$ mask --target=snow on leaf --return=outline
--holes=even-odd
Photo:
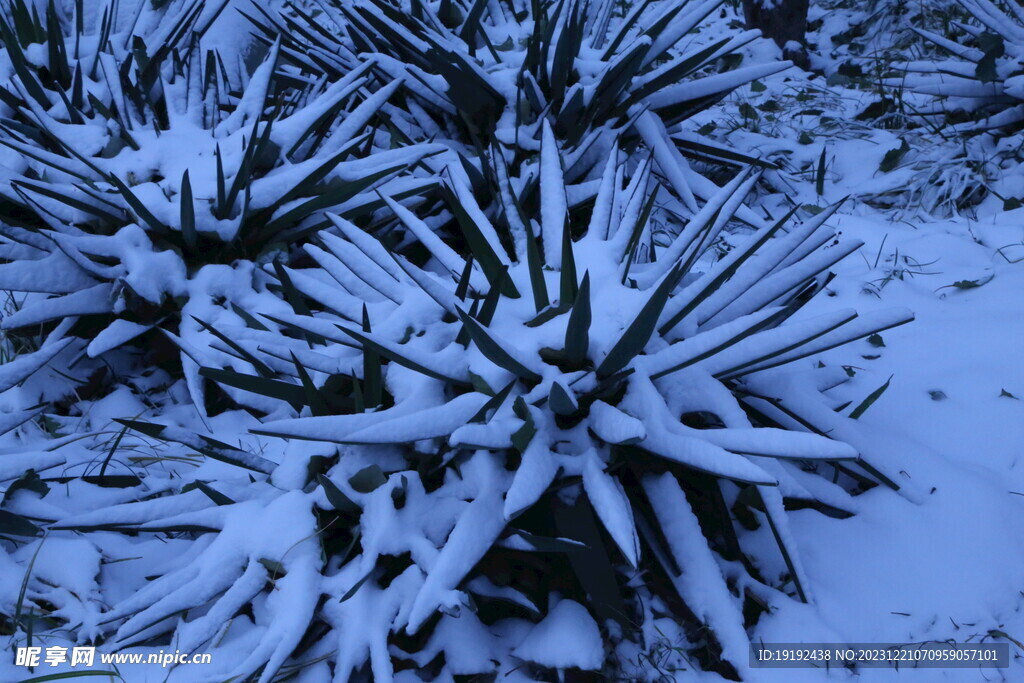
[[[87,355],[92,358],[101,356],[108,351],[121,345],[139,336],[152,329],[153,325],[143,325],[125,320],[119,319],[114,321],[93,338],[87,347]]]
[[[437,609],[454,607],[460,601],[455,589],[465,576],[494,543],[505,526],[505,519],[502,513],[502,499],[498,489],[488,484],[463,512],[430,570],[411,608],[406,631],[411,634],[416,632]]]
[[[682,573],[674,576],[670,571],[670,579],[687,605],[699,619],[713,630],[722,648],[722,655],[742,672],[747,668],[749,641],[741,621],[735,598],[731,595],[720,568],[710,550],[699,523],[685,495],[672,474],[666,473],[661,475],[648,475],[641,483],[662,529],[670,551]]]
[[[738,481],[768,485],[775,485],[776,481],[762,469],[743,456],[732,453],[705,440],[702,434],[682,426],[669,411],[664,400],[649,380],[643,379],[634,373],[634,378],[620,406],[632,414],[645,416],[647,432],[647,437],[636,445],[641,448],[661,457],[722,477]]]
[[[511,486],[506,494],[503,509],[504,519],[511,519],[535,503],[545,492],[558,472],[558,466],[544,440],[536,436],[530,442],[523,454],[521,464],[517,469]]]
[[[632,567],[638,567],[640,548],[632,511],[628,498],[621,484],[615,478],[604,472],[604,464],[592,451],[587,454],[583,472],[583,484],[588,497],[599,518]]]
[[[541,151],[541,222],[545,264],[557,270],[561,267],[562,234],[565,227],[567,212],[565,189],[565,183],[556,141],[549,122],[545,119],[543,125],[543,139]]]
[[[66,295],[49,299],[34,306],[24,308],[4,318],[2,324],[3,329],[13,329],[72,316],[108,313],[111,308],[112,285],[104,283]]]
[[[644,439],[647,433],[642,421],[627,414],[603,401],[595,401],[590,408],[590,419],[588,423],[589,428],[601,439],[607,443],[614,444],[627,444],[636,443]]]
[[[550,610],[545,618],[530,630],[529,634],[513,651],[513,656],[551,668],[562,669],[575,668],[583,670],[598,670],[604,659],[604,647],[598,626],[588,611],[576,601],[562,600]]]
[[[43,367],[75,341],[69,338],[52,343],[33,353],[22,355],[0,366],[0,392],[5,391],[16,385]]]
[[[343,437],[342,443],[364,444],[387,443],[405,443],[426,439],[447,436],[469,421],[490,398],[486,395],[473,392],[459,396],[443,405],[400,416],[395,419],[379,422]]]
[[[20,260],[0,265],[0,289],[24,292],[40,292],[58,294],[66,294],[93,286],[98,283],[62,252],[56,251],[41,259],[35,260]]]
[[[30,469],[39,472],[64,464],[67,458],[56,452],[35,451],[24,452],[0,455],[0,482],[17,478]]]

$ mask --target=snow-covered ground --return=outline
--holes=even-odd
[[[840,521],[812,511],[791,512],[793,529],[816,599],[813,607],[794,603],[760,620],[754,637],[767,642],[918,642],[932,640],[1011,642],[1010,670],[935,669],[914,671],[860,670],[856,680],[979,681],[1024,679],[1024,650],[1012,642],[1024,636],[1024,275],[1024,210],[1003,211],[995,196],[957,217],[934,217],[921,210],[921,193],[905,193],[907,186],[934,176],[937,159],[949,159],[955,146],[918,132],[879,130],[851,120],[877,97],[787,72],[766,80],[767,87],[735,94],[733,101],[705,114],[708,120],[736,120],[742,103],[782,102],[789,114],[800,105],[811,114],[746,124],[734,132],[793,170],[803,169],[804,183],[783,187],[797,204],[820,205],[850,197],[833,222],[845,238],[863,240],[864,246],[837,266],[828,292],[805,310],[806,315],[845,305],[862,311],[902,305],[915,312],[915,322],[822,355],[815,362],[849,367],[857,374],[832,392],[853,408],[886,383],[887,388],[859,419],[877,439],[876,458],[888,463],[914,491],[905,496],[880,486],[856,498],[857,515]],[[751,680],[822,680],[824,671],[756,670]],[[915,143],[890,171],[879,169],[887,152],[900,147],[901,136]],[[822,148],[827,162],[820,196],[814,186]],[[980,183],[980,179],[961,168],[951,172],[955,182]],[[818,92],[819,96],[788,104],[801,93]],[[899,199],[879,208],[878,199],[892,194]],[[796,141],[804,129],[815,137]],[[1015,173],[1011,166],[994,185]]]
[[[906,305],[916,312],[915,322],[883,334],[880,347],[867,341],[823,354],[821,362],[856,367],[856,377],[842,388],[842,396],[856,405],[891,377],[887,391],[859,418],[882,442],[888,458],[924,497],[914,502],[881,487],[857,497],[857,515],[840,521],[809,511],[792,512],[794,531],[817,601],[814,606],[793,605],[763,619],[756,631],[765,642],[919,642],[933,639],[977,642],[990,639],[990,631],[1020,639],[1024,629],[1024,429],[1024,363],[1021,359],[1024,337],[1024,266],[1007,262],[995,249],[1017,243],[1017,249],[1003,249],[1007,256],[1024,253],[1024,213],[1018,210],[975,220],[957,219],[913,224],[890,223],[873,216],[843,215],[837,222],[845,234],[866,241],[860,253],[843,262],[831,287],[838,302],[868,310],[871,305]],[[878,669],[862,670],[859,680],[1019,680],[1024,674],[1021,650],[1011,645],[1011,670],[978,672],[961,669],[893,672]],[[769,672],[779,680],[805,680],[792,670]],[[984,282],[983,286],[961,289],[956,283]],[[819,672],[800,672],[808,681],[822,677]]]

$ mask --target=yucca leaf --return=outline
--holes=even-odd
[[[457,334],[455,342],[464,348],[468,348],[471,339],[468,328],[467,329],[464,325]],[[478,313],[481,299],[475,299],[470,303],[469,314],[470,316],[475,318]],[[470,375],[475,377],[472,372]],[[457,311],[453,314],[457,315]]]
[[[513,446],[520,454],[524,453],[538,430],[528,407],[522,396],[517,396],[513,403],[513,413],[525,423],[512,435],[512,440]]]
[[[689,56],[680,58],[666,67],[661,69],[649,78],[644,78],[643,83],[631,93],[624,108],[641,101],[647,96],[679,82],[703,65],[705,61],[723,47],[730,42],[730,38],[724,38]]]
[[[110,210],[75,198],[66,193],[59,192],[44,185],[33,183],[23,180],[11,180],[12,189],[23,188],[64,204],[71,208],[93,215],[102,221],[116,225],[125,219],[125,214],[117,207],[108,204]],[[87,194],[83,188],[78,188]]]
[[[498,245],[492,246],[492,240],[488,240],[480,227],[462,202],[476,203],[468,188],[459,189],[450,183],[446,183],[440,187],[447,207],[451,209],[456,218],[473,258],[479,263],[488,282],[493,288],[501,274],[502,266],[507,264],[507,260],[499,256],[497,251]],[[507,280],[502,291],[504,295],[515,299],[520,296],[511,280]],[[472,206],[473,213],[482,220],[486,220],[478,206]]]
[[[597,368],[598,377],[607,378],[623,369],[635,356],[642,352],[654,331],[658,320],[671,293],[682,278],[683,270],[678,266],[665,275],[644,306],[627,328]]]
[[[343,516],[351,518],[357,517],[363,510],[338,488],[329,478],[322,474],[317,474],[317,481],[324,490],[329,503]]]
[[[541,167],[540,171],[541,193],[541,215],[542,237],[545,265],[557,269],[561,268],[561,253],[564,248],[563,233],[568,230],[567,222],[568,218],[564,176],[558,146],[550,125],[545,118],[543,125],[543,137],[541,147]]]
[[[769,228],[764,229],[741,248],[729,255],[728,265],[720,269],[711,277],[706,278],[708,282],[697,292],[663,325],[659,329],[660,334],[666,334],[701,303],[716,291],[769,239],[780,230],[783,225],[795,214],[800,206],[795,206],[784,216]]]
[[[498,196],[508,229],[514,243],[517,260],[522,260],[526,253],[527,243],[527,224],[529,223],[510,178],[509,170],[504,156],[500,146],[495,141],[490,148],[490,155],[498,191]]]
[[[826,164],[826,150],[823,146],[817,167],[816,180],[816,192],[818,196],[822,196],[824,193],[824,188]]]
[[[467,295],[469,290],[474,261],[471,253],[466,260],[465,264],[456,286],[455,296],[459,301],[464,301]]]
[[[494,287],[500,276],[504,264],[492,248],[489,242],[462,205],[455,193],[445,184],[441,189],[449,207],[453,213],[475,261],[479,263],[490,284]],[[519,294],[511,279],[505,279],[502,288],[502,293],[511,298],[518,298]]]
[[[740,645],[745,652],[748,638],[744,629],[742,615],[738,609],[716,609],[712,605],[728,604],[734,598],[722,570],[707,543],[699,519],[675,477],[670,472],[660,475],[648,474],[642,478],[641,484],[649,502],[653,520],[659,523],[666,546],[659,544],[674,561],[664,566],[672,586],[688,609],[695,609],[690,614],[706,627],[708,632],[736,645],[731,654],[738,660]]]
[[[478,32],[481,32],[481,21],[484,9],[487,7],[487,0],[474,0],[463,22],[459,35],[460,39],[472,47],[475,43],[475,38]],[[486,40],[486,33],[484,37]]]
[[[526,237],[526,255],[534,303],[535,311],[539,313],[550,305],[541,259],[536,240],[529,222],[525,223]]]
[[[361,414],[366,412],[367,408],[365,401],[365,395],[360,381],[353,370],[350,376],[352,384],[352,396],[355,414]]]
[[[68,114],[68,119],[71,124],[80,125],[86,123],[81,113],[72,103],[63,89],[58,89],[56,93],[63,103]]]
[[[579,83],[570,88],[570,93],[559,111],[554,126],[557,131],[565,136],[566,143],[570,145],[578,144],[582,136],[588,132],[588,127],[582,124],[586,115],[584,89]]]
[[[364,347],[363,352],[363,373],[365,406],[375,407],[381,404],[383,397],[383,382],[381,360],[379,355],[371,349]],[[367,333],[372,333],[368,312],[365,303],[362,309],[362,330]]]
[[[109,174],[106,179],[117,189],[128,204],[133,213],[152,230],[159,235],[166,238],[172,238],[171,230],[159,220],[131,190],[131,189],[114,174]]]
[[[230,209],[227,205],[226,182],[223,164],[223,159],[219,143],[215,148],[214,154],[216,162],[216,201],[214,214],[217,218],[222,219],[227,217]]]
[[[387,482],[387,477],[378,465],[372,463],[355,474],[348,480],[353,489],[360,493],[369,493],[375,490]]]
[[[268,327],[261,322],[252,315],[234,303],[230,303],[231,310],[245,321],[247,327],[258,330],[266,331],[270,331]]]
[[[765,361],[772,359],[788,359],[788,353],[798,350],[802,353],[806,351],[810,342],[824,337],[857,319],[857,313],[850,309],[844,309],[808,320],[764,332],[756,338],[749,338],[733,348],[732,355],[724,355],[714,360],[720,363],[726,364],[737,363],[730,368],[713,373],[720,377],[748,374],[756,369],[766,369]],[[751,354],[757,358],[750,359]]]
[[[99,63],[100,57],[109,40],[111,25],[111,6],[105,6],[101,17],[100,24],[99,38],[96,51],[95,51],[92,63],[89,69],[89,78],[95,80],[96,78],[96,68]]]
[[[399,164],[351,182],[339,181],[335,186],[330,186],[320,194],[310,191],[313,197],[267,222],[258,233],[263,237],[272,236],[314,212],[340,205],[382,180],[407,168],[407,164]],[[331,163],[334,159],[326,161],[324,166]]]
[[[218,383],[269,398],[280,400],[289,403],[297,412],[306,402],[307,396],[302,386],[278,380],[253,375],[249,375],[230,370],[206,367],[201,367],[200,375]]]
[[[276,259],[273,262],[273,267],[276,275],[281,285],[283,293],[291,306],[298,314],[309,317],[311,312],[305,300],[295,287],[287,271],[280,261]],[[321,339],[318,343],[324,343]]]
[[[217,491],[204,482],[196,480],[186,485],[181,489],[181,493],[186,493],[190,490],[196,489],[200,491],[213,501],[217,506],[231,505],[235,503],[231,498]]]
[[[497,365],[523,380],[534,383],[539,382],[542,378],[538,373],[526,366],[524,362],[514,357],[509,351],[510,345],[500,342],[494,338],[490,332],[478,322],[459,308],[458,314],[473,341],[484,355]]]
[[[51,76],[60,86],[65,87],[70,86],[71,76],[68,66],[68,58],[62,30],[58,20],[53,0],[49,0],[46,9],[46,44],[48,52],[48,65]]]
[[[41,534],[42,530],[23,516],[17,514],[6,510],[0,510],[0,535],[6,535],[28,537],[33,537]]]
[[[414,360],[411,354],[402,349],[399,345],[394,345],[371,337],[348,327],[337,325],[340,330],[357,340],[364,349],[369,349],[388,359],[393,362],[433,378],[459,386],[470,386],[468,378],[450,376],[446,371],[436,366],[426,357],[417,356]]]
[[[560,281],[560,291],[559,302],[561,306],[569,306],[570,302],[575,300],[578,292],[578,284],[572,237],[570,230],[566,229],[562,233],[562,247]]]
[[[886,382],[876,389],[863,400],[848,416],[852,419],[857,419],[867,411],[881,396],[889,387],[892,378],[892,374],[886,381]]]
[[[521,538],[528,546],[521,549],[544,553],[571,553],[584,551],[588,549],[584,543],[566,538],[542,536],[530,533],[520,529],[509,527],[509,534]]]
[[[496,411],[505,402],[516,382],[513,380],[506,385],[503,389],[493,395],[476,414],[468,422],[469,424],[478,423],[486,423],[489,412]]]
[[[795,345],[787,352],[776,352],[768,354],[760,359],[729,370],[725,373],[718,373],[721,378],[726,379],[765,370],[832,349],[858,339],[908,323],[914,320],[913,314],[903,309],[881,311],[862,316],[844,325],[839,325],[827,333],[819,335]],[[772,362],[764,362],[770,358]]]
[[[195,26],[196,22],[204,8],[202,2],[197,2],[179,15],[178,20],[172,25],[172,29],[167,36],[157,47],[139,77],[142,83],[151,83],[157,80],[159,67],[184,38],[192,28],[196,28],[196,34],[200,37],[225,7],[228,3],[221,3],[209,17],[209,22],[202,26]]]
[[[23,84],[29,95],[46,111],[51,105],[42,87],[32,72],[31,68],[23,52],[20,44],[10,26],[4,18],[0,15],[0,38],[7,49],[7,55],[20,83]],[[37,42],[45,42],[41,40]]]
[[[180,443],[207,457],[236,466],[270,475],[276,464],[261,457],[204,435],[191,433],[181,428],[138,420],[115,418],[114,421],[128,428],[153,438]]]
[[[597,516],[629,565],[634,568],[639,568],[640,546],[631,503],[625,489],[620,481],[606,472],[605,463],[592,452],[582,455],[586,460],[583,470],[583,482],[584,490]]]
[[[185,246],[188,250],[194,251],[198,243],[195,220],[195,210],[193,200],[192,190],[188,170],[185,170],[182,177],[181,185],[180,208],[180,228]]]
[[[270,119],[264,127],[262,133],[259,133],[259,125],[262,118],[257,118],[253,123],[238,169],[228,190],[223,206],[224,215],[229,214],[243,188],[250,185],[254,161],[259,157],[258,153],[269,139],[271,130],[274,120]]]
[[[345,76],[345,81],[352,80],[352,85],[344,90],[336,100],[315,119],[296,137],[296,141],[286,152],[287,158],[294,158],[300,147],[313,136],[313,141],[303,156],[310,158],[317,150],[321,142],[330,130],[331,125],[338,119],[338,115],[345,103],[347,93],[356,88],[359,83],[364,82],[362,77],[374,67],[374,61],[365,61],[353,71]],[[363,136],[357,136],[360,141],[364,140]]]
[[[639,247],[642,236],[652,213],[657,195],[657,191],[649,193],[638,217],[632,233],[626,246],[626,250],[623,257],[624,264],[622,278],[624,284],[627,280],[633,263],[636,259],[636,253]]]
[[[7,5],[14,23],[14,28],[19,41],[19,45],[26,47],[33,43],[44,43],[45,35],[38,17],[38,8],[35,3],[31,3],[32,12],[28,12],[30,5],[23,0],[17,0]]]
[[[806,578],[795,554],[795,549],[790,547],[790,537],[782,496],[775,487],[753,487],[761,500],[768,522],[793,582],[799,598],[804,603],[810,602]]]
[[[631,628],[620,588],[599,528],[594,518],[594,513],[586,496],[579,496],[573,504],[557,504],[552,514],[558,534],[583,544],[587,549],[567,555],[571,566],[588,598],[591,606],[602,621],[611,620],[627,629]]]
[[[549,86],[552,100],[561,100],[569,78],[573,76],[575,58],[579,53],[583,38],[583,27],[580,17],[580,4],[575,0],[567,0],[568,9],[563,12],[562,28],[554,45],[554,50],[551,59],[552,66],[549,76]]]
[[[473,316],[480,324],[486,327],[490,325],[497,307],[499,301],[501,297],[501,290],[504,282],[507,277],[508,270],[507,266],[503,266],[497,282],[489,291],[483,302],[477,314]]]
[[[142,149],[138,143],[130,133],[125,121],[118,111],[113,111],[91,93],[88,93],[87,98],[91,106],[106,120],[115,123],[118,136],[130,147],[136,151]]]
[[[313,416],[322,416],[330,414],[327,404],[320,392],[313,383],[306,369],[299,360],[293,351],[291,357],[302,386],[305,397],[305,404],[309,406]]]
[[[596,87],[590,102],[589,111],[586,121],[595,121],[613,111],[626,111],[626,105],[617,106],[621,102],[624,91],[643,65],[645,58],[650,47],[649,43],[638,41],[631,49],[620,57],[606,69]]]
[[[68,168],[67,160],[57,155],[36,148],[5,136],[0,136],[0,144],[13,150],[27,159],[31,159],[49,167],[72,176],[82,181],[89,181],[93,179],[74,168]],[[0,123],[0,129],[9,134],[11,130],[10,126]]]
[[[713,160],[723,160],[747,166],[758,167],[766,169],[775,170],[779,168],[776,164],[750,155],[744,154],[725,146],[713,144],[709,141],[698,141],[690,137],[685,137],[676,135],[672,139],[676,146],[682,150],[690,152],[690,156],[695,156]]]
[[[45,345],[40,349],[32,353],[22,354],[0,365],[0,392],[6,391],[14,387],[48,364],[62,352],[75,342],[74,338],[67,337],[51,344]]]
[[[558,380],[552,383],[548,399],[549,404],[553,412],[558,415],[567,416],[572,415],[578,412],[579,408],[578,402],[572,392],[564,387]]]
[[[589,270],[584,275],[571,310],[565,333],[565,354],[567,363],[572,367],[580,367],[585,363],[589,350],[589,332],[592,318],[591,311]]]
[[[628,14],[618,26],[618,30],[615,36],[609,44],[602,56],[602,61],[608,62],[616,53],[620,45],[635,25],[637,21],[647,8],[651,4],[652,0],[641,0],[641,2],[632,6]]]
[[[447,96],[457,109],[466,125],[472,130],[478,130],[489,122],[494,122],[504,107],[505,101],[501,94],[484,77],[475,63],[467,60],[464,56],[454,51],[442,49],[436,46],[430,48],[425,55],[430,62],[431,68],[448,82],[449,86]]]
[[[651,378],[656,379],[696,364],[703,360],[714,357],[723,351],[764,329],[770,329],[787,318],[795,311],[795,306],[786,306],[768,315],[763,315],[759,312],[750,315],[754,320],[747,324],[745,320],[741,326],[737,320],[737,331],[717,343],[711,344],[706,350],[681,358],[677,356],[674,363],[647,368],[651,371]],[[674,345],[666,353],[680,354],[688,340]],[[694,337],[694,343],[701,343],[702,337]],[[653,356],[655,363],[659,361],[658,356]],[[707,334],[716,334],[717,330]]]
[[[210,324],[195,316],[191,317],[204,329],[212,334],[234,351],[242,358],[251,364],[260,376],[268,378],[272,377],[276,374],[265,364],[229,337],[218,330]]]

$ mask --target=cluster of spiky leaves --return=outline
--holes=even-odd
[[[40,350],[0,367],[1,393],[64,353],[105,357],[124,342],[165,337],[175,344],[185,382],[125,418],[101,465],[75,434],[39,452],[5,455],[0,529],[8,537],[31,537],[46,526],[55,545],[72,533],[98,569],[89,590],[72,591],[28,572],[20,598],[0,594],[2,632],[31,632],[36,620],[110,649],[145,644],[216,653],[210,678],[276,680],[302,670],[336,680],[394,680],[398,669],[463,677],[525,667],[597,669],[666,613],[687,627],[687,648],[704,667],[734,678],[746,669],[747,634],[760,612],[787,598],[812,599],[784,513],[792,505],[846,516],[850,494],[890,478],[851,447],[827,437],[845,417],[807,400],[846,378],[827,369],[777,374],[801,359],[909,320],[903,311],[859,319],[853,311],[792,318],[828,281],[827,269],[859,245],[837,242],[825,223],[834,208],[795,226],[791,214],[766,225],[742,204],[758,178],[744,170],[720,189],[691,170],[683,153],[738,163],[752,159],[668,130],[733,87],[784,67],[774,64],[709,76],[706,70],[756,36],[744,33],[687,51],[675,46],[721,2],[645,2],[619,20],[613,3],[531,5],[498,2],[328,5],[322,15],[253,16],[269,52],[242,89],[217,54],[200,54],[196,35],[206,24],[199,0],[163,4],[178,13],[145,41],[100,15],[86,30],[81,2],[69,22],[55,9],[43,21],[15,0],[14,44],[0,139],[25,162],[3,188],[4,254],[0,286],[35,292],[5,326],[47,333]],[[183,392],[201,409],[213,385],[250,411],[214,414],[200,434]],[[265,451],[226,441],[232,421],[248,424],[263,419],[253,431],[287,447]],[[47,480],[98,497],[100,506],[56,511]],[[754,227],[741,245],[723,255],[718,237],[736,218]],[[120,459],[119,449],[160,441],[176,456]],[[2,433],[39,413],[38,406],[1,415]],[[665,238],[653,218],[661,211],[688,218]],[[149,573],[111,571],[105,564],[141,556]],[[35,472],[73,465],[90,474],[42,479]],[[758,532],[775,538],[778,553],[762,542],[741,546],[741,539]],[[34,43],[48,46],[49,66],[39,63]]]
[[[243,86],[216,52],[201,52],[199,40],[221,6],[203,11],[203,2],[165,3],[163,8],[180,5],[180,12],[158,22],[159,32],[145,39],[113,24],[110,7],[96,18],[95,31],[85,29],[82,2],[66,21],[50,3],[44,22],[19,0],[10,5],[15,24],[0,23],[12,75],[0,90],[4,108],[0,143],[14,153],[21,167],[0,186],[3,243],[0,288],[37,294],[2,322],[8,333],[38,336],[62,324],[61,334],[88,339],[88,356],[99,357],[134,339],[157,346],[153,330],[165,331],[189,364],[214,362],[206,356],[213,318],[265,289],[266,283],[250,263],[288,257],[290,247],[327,225],[321,212],[331,207],[351,219],[369,219],[382,204],[378,191],[403,198],[436,184],[431,177],[395,179],[430,153],[432,147],[412,145],[394,151],[374,133],[374,118],[398,84],[383,82],[371,72],[370,63],[358,63],[332,82],[302,82],[279,70],[280,47],[274,44]],[[30,58],[39,40],[50,50],[44,64]]]
[[[993,2],[989,0],[957,0],[962,9],[977,21],[977,25],[953,21],[954,26],[962,32],[964,39],[958,40],[917,28],[913,29],[931,43],[951,55],[950,59],[935,61],[914,61],[893,65],[907,73],[903,77],[890,79],[889,84],[938,98],[936,103],[915,113],[941,121],[951,121],[956,129],[966,132],[1001,129],[1018,129],[1024,120],[1024,11],[1016,2]]]
[[[678,124],[709,107],[739,86],[788,68],[788,62],[734,66],[742,62],[741,48],[760,38],[759,31],[732,32],[708,41],[697,28],[722,6],[722,0],[674,0],[658,3],[645,0],[623,10],[615,0],[497,1],[400,2],[389,0],[330,0],[309,15],[296,6],[280,17],[267,13],[252,18],[267,43],[281,36],[283,57],[302,70],[332,78],[350,69],[354,59],[371,58],[380,73],[402,81],[403,100],[390,111],[392,132],[412,140],[446,142],[461,156],[475,188],[486,187],[488,196],[498,199],[508,177],[520,202],[529,213],[539,205],[537,154],[547,120],[566,161],[566,180],[573,185],[592,180],[615,145],[632,152],[641,143],[655,152],[657,165],[682,213],[690,214],[717,186],[691,168],[688,158],[726,166],[763,164],[754,152],[731,149],[692,133],[668,135]],[[743,208],[738,211],[739,218],[759,225],[757,216]]]
[[[277,271],[294,312],[248,315],[249,325],[226,329],[219,348],[249,366],[249,373],[206,369],[209,378],[280,404],[280,409],[255,431],[292,440],[294,461],[285,467],[173,425],[127,420],[124,425],[147,435],[189,443],[202,454],[251,470],[261,480],[249,487],[190,484],[170,506],[165,495],[64,520],[56,528],[159,532],[189,530],[207,541],[104,616],[104,631],[117,648],[170,636],[178,649],[203,650],[235,620],[250,620],[256,628],[230,674],[268,679],[302,662],[329,663],[335,680],[392,680],[396,669],[485,675],[515,659],[540,668],[600,668],[619,642],[638,639],[637,625],[666,613],[688,626],[692,654],[706,667],[735,678],[747,668],[748,629],[761,611],[786,598],[811,599],[784,511],[794,505],[846,516],[850,491],[877,479],[895,485],[848,445],[828,438],[781,389],[770,399],[748,382],[808,356],[910,320],[902,310],[860,318],[850,310],[790,320],[826,284],[828,268],[860,245],[839,242],[824,224],[835,208],[794,226],[790,214],[749,235],[739,247],[719,259],[715,240],[757,178],[739,173],[664,249],[652,247],[646,210],[656,193],[649,160],[629,175],[618,158],[608,159],[588,224],[576,234],[568,227],[561,160],[553,142],[542,149],[542,240],[527,229],[507,248],[471,199],[450,206],[471,249],[460,255],[397,202],[387,200],[396,220],[420,242],[408,257],[339,216],[306,251],[318,266]],[[741,546],[734,516],[751,530],[763,525],[779,544],[772,557]],[[840,369],[812,379],[814,393],[847,377]],[[572,631],[553,653],[533,640],[566,635]],[[781,428],[771,412],[800,421],[798,430]],[[835,475],[831,482],[808,473],[813,463]],[[283,494],[262,481],[270,471]],[[303,452],[305,440],[323,444]]]

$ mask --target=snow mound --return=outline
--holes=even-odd
[[[536,625],[513,652],[515,656],[544,666],[558,669],[575,668],[586,670],[595,670],[600,668],[604,657],[601,636],[597,624],[584,607],[573,600],[561,600],[543,620]]]

